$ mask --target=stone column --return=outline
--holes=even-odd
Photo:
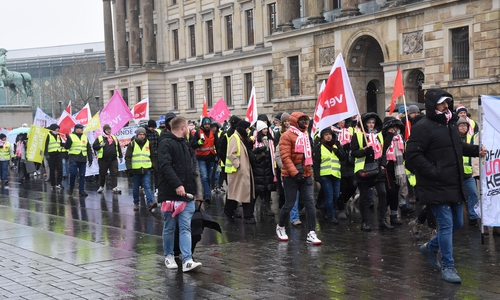
[[[153,10],[153,3],[152,5],[153,0],[143,0],[143,43],[145,52],[144,60],[144,64],[147,65],[155,64],[157,59],[156,56],[156,46],[154,33]]]
[[[129,48],[130,66],[131,68],[138,67],[142,66],[140,59],[141,55],[140,54],[141,49],[140,44],[139,14],[139,0],[130,0],[128,5],[130,5],[128,18],[129,28]]]
[[[128,51],[126,42],[125,11],[125,0],[115,0],[115,19],[116,41],[118,70],[128,70]]]
[[[357,5],[358,1],[356,0],[342,0],[342,4],[341,13],[339,17],[343,17],[360,15],[359,9],[358,9]]]
[[[278,31],[287,31],[293,29],[293,25],[291,21],[292,20],[300,17],[300,6],[299,0],[277,0],[278,26]]]
[[[313,24],[324,23],[325,21],[323,14],[324,10],[324,1],[313,0],[309,0],[307,1],[308,17],[307,24]]]
[[[103,0],[103,8],[104,28],[105,46],[106,68],[106,72],[110,73],[115,71],[114,48],[112,20],[111,4],[110,0]]]

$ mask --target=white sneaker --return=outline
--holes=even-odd
[[[100,186],[97,191],[97,193],[102,193],[104,189],[104,187],[102,186]]]
[[[57,190],[58,189],[62,189],[62,186],[59,184],[55,186]]]
[[[188,261],[187,261],[184,263],[182,268],[183,270],[183,272],[187,272],[192,271],[199,269],[202,265],[202,263],[196,262],[195,263],[192,259]]]
[[[112,189],[113,193],[116,194],[121,194],[121,190],[118,188],[116,187]]]
[[[288,237],[286,233],[285,227],[280,227],[278,223],[276,227],[276,232],[277,236],[280,241],[288,241]]]
[[[170,254],[165,257],[165,264],[168,270],[169,269],[177,269],[178,267],[177,262],[176,264],[175,259],[173,255]]]
[[[158,189],[156,189],[155,192],[155,196],[158,196]]]
[[[310,231],[307,236],[307,243],[314,245],[320,245],[322,244],[321,240],[318,239],[316,235],[315,231]]]

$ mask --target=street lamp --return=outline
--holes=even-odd
[[[97,107],[97,110],[100,110],[100,107],[99,102],[100,96],[95,96],[96,103]]]
[[[63,110],[62,109],[62,104],[63,102],[64,101],[60,100],[58,101],[60,110],[60,113],[61,115]]]

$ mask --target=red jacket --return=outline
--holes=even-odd
[[[295,165],[302,164],[304,153],[295,153],[295,146],[297,135],[288,130],[282,134],[279,142],[280,152],[281,159],[283,164],[281,171],[282,176],[287,177],[293,177],[299,173]],[[308,116],[301,112],[293,112],[290,117],[290,125],[295,127],[303,132],[304,132],[308,129],[301,130],[298,126],[298,119],[303,116]],[[303,166],[304,173],[303,174],[304,177],[308,177],[312,175],[311,166]]]

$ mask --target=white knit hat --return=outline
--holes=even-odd
[[[256,128],[258,132],[259,132],[264,129],[269,127],[267,125],[264,121],[258,120],[256,124]]]

